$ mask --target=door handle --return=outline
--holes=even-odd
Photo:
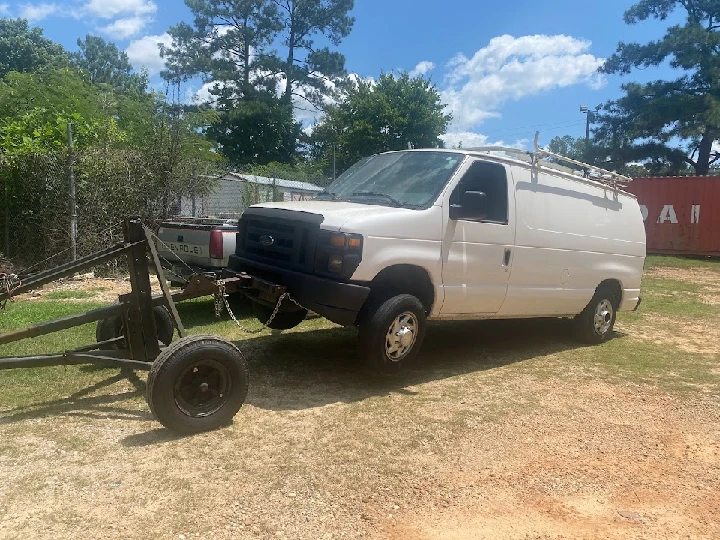
[[[508,266],[509,266],[511,258],[511,250],[509,249],[505,249],[504,256],[504,260],[503,265],[507,267]]]

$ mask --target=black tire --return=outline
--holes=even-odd
[[[166,306],[157,306],[153,309],[154,313],[156,326],[159,341],[166,346],[171,344],[174,336],[175,328],[174,320],[170,311]]]
[[[289,311],[280,311],[267,327],[274,330],[288,330],[296,327],[302,323],[308,315],[308,311],[304,309],[296,309]],[[274,309],[257,302],[253,302],[253,312],[255,316],[262,324],[266,324],[272,316]]]
[[[582,312],[574,318],[573,323],[575,327],[575,332],[578,338],[583,342],[589,344],[600,344],[606,342],[612,337],[617,314],[617,310],[620,302],[616,292],[612,288],[606,287],[602,287],[598,289],[590,302]]]
[[[157,306],[153,309],[159,341],[166,346],[172,343],[175,327],[171,312],[164,306]],[[98,322],[96,328],[96,342],[101,342],[117,338],[124,335],[124,331],[122,318],[118,316],[107,319]],[[109,349],[122,350],[127,349],[127,342],[118,342],[118,343],[103,346],[102,349],[109,350]]]
[[[247,364],[238,348],[228,342],[212,336],[193,336],[181,339],[162,351],[153,364],[147,382],[147,400],[151,410],[160,423],[171,431],[182,434],[193,434],[213,430],[230,424],[246,399],[249,383],[249,372]]]
[[[98,321],[96,328],[96,342],[99,343],[120,337],[123,333],[122,326],[122,318],[118,316]],[[119,343],[109,344],[101,346],[101,350],[109,350],[126,349],[127,347],[125,342]]]
[[[374,371],[384,374],[396,374],[416,358],[425,336],[426,326],[426,315],[422,302],[412,295],[402,294],[383,301],[377,301],[371,304],[362,318],[359,326],[360,356],[367,367]],[[411,343],[404,343],[399,340],[391,345],[388,340],[392,327],[396,322],[403,324],[402,317],[406,317],[405,323],[410,322],[404,329],[415,328]],[[395,347],[401,347],[396,351],[390,351]],[[414,317],[414,323],[409,316]]]

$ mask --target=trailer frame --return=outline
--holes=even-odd
[[[160,422],[177,432],[192,433],[219,427],[233,417],[244,401],[248,384],[247,364],[236,346],[212,336],[188,337],[176,307],[176,302],[216,294],[221,290],[230,294],[245,289],[257,289],[280,296],[284,288],[242,274],[224,279],[222,288],[212,277],[201,274],[193,275],[181,291],[173,293],[168,286],[151,232],[138,218],[125,219],[123,226],[124,241],[76,260],[34,274],[20,276],[22,284],[13,290],[0,293],[0,302],[8,300],[12,296],[34,290],[54,281],[71,276],[117,258],[126,257],[130,276],[131,292],[119,296],[118,302],[109,306],[37,324],[0,335],[0,345],[61,331],[86,324],[118,317],[122,319],[123,335],[56,354],[0,357],[0,370],[86,364],[152,372],[148,381],[148,403]],[[160,306],[167,308],[181,340],[165,347],[159,342],[154,310]],[[222,382],[228,389],[230,409],[225,408],[225,402],[211,411],[205,400],[215,390],[211,387],[218,374],[194,375],[213,370],[233,379]],[[181,402],[191,409],[193,405],[186,397],[194,392],[198,397],[197,410],[178,415],[171,401],[181,409]],[[156,271],[162,294],[153,297],[150,277],[150,268]],[[153,386],[163,389],[163,395],[153,395]],[[168,387],[175,396],[168,396]],[[164,380],[174,377],[177,381]],[[205,356],[213,360],[201,360]]]

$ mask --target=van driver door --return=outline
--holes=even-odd
[[[511,174],[503,164],[474,160],[444,203],[446,228],[443,240],[443,277],[444,300],[440,316],[488,315],[497,313],[502,306],[507,294],[512,263],[515,234],[515,208]]]

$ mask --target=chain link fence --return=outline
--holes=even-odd
[[[174,170],[148,152],[126,149],[109,149],[98,148],[75,153],[72,160],[76,186],[77,254],[82,256],[104,248],[122,239],[122,221],[127,217],[139,217],[151,225],[179,213],[183,198],[202,197],[210,193],[214,169],[212,164],[190,160]],[[29,154],[9,159],[0,154],[0,225],[2,229],[0,267],[7,270],[38,270],[71,260],[71,244],[70,223],[71,210],[69,185],[70,163],[68,151],[53,153]]]

